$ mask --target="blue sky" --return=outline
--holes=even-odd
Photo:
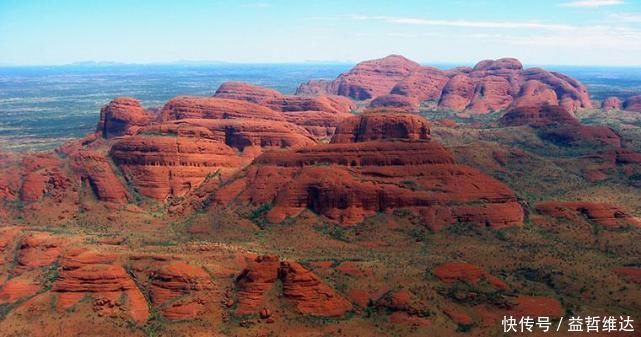
[[[528,64],[641,65],[641,0],[535,0],[441,1],[416,0],[410,1],[318,0],[272,0],[146,1],[0,0],[0,64],[62,64],[80,61],[110,61],[134,63],[169,62],[180,60],[213,60],[237,62],[359,61],[396,53],[424,63],[472,63],[482,59],[509,56],[516,57]]]

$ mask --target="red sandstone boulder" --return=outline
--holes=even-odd
[[[226,99],[214,97],[180,96],[172,99],[165,104],[160,113],[162,122],[183,119],[259,119],[278,121],[283,121],[284,117],[278,112],[271,109],[252,102],[230,99]]]
[[[225,82],[219,87],[214,96],[220,98],[246,101],[258,104],[272,109],[278,111],[288,112],[289,111],[323,111],[333,113],[343,113],[351,111],[355,106],[350,99],[340,96],[331,96],[323,95],[316,97],[288,96],[284,95],[277,91],[241,82]]]
[[[305,111],[303,112],[285,112],[284,115],[286,120],[291,123],[302,127],[303,128],[316,139],[323,142],[328,142],[334,135],[336,128],[342,121],[353,116],[351,113],[333,113],[318,111]]]
[[[274,148],[281,148],[311,146],[317,143],[312,136],[302,127],[284,121],[280,122],[258,119],[187,119],[169,122],[140,130],[142,135],[148,135],[187,136],[182,139],[191,139],[196,142],[200,138],[217,142],[242,151],[247,147]]]
[[[469,222],[484,226],[501,227],[518,225],[522,220],[522,210],[511,191],[499,182],[468,167],[455,164],[451,154],[439,144],[429,141],[429,127],[422,117],[409,114],[376,114],[372,113],[354,117],[344,121],[338,129],[332,144],[318,146],[290,151],[268,152],[257,158],[249,169],[245,172],[246,186],[236,199],[258,205],[268,203],[274,206],[266,215],[268,222],[279,223],[288,217],[297,216],[304,208],[344,225],[351,225],[361,221],[367,216],[400,208],[412,209],[424,218],[426,225],[435,231],[457,222]]]
[[[339,317],[352,309],[352,305],[346,300],[318,278],[315,274],[295,262],[280,262],[277,256],[259,256],[246,267],[236,279],[236,284],[238,288],[236,314],[254,314],[259,313],[263,316],[270,316],[267,302],[266,295],[274,286],[278,278],[282,283],[283,296],[292,302],[298,311],[303,314],[324,317]]]
[[[350,97],[357,100],[363,100],[372,98],[390,93],[393,87],[399,82],[421,67],[420,65],[401,56],[397,55],[391,55],[384,58],[380,59],[361,62],[349,71],[340,75],[336,80],[327,85],[316,82],[301,85],[297,92],[303,94],[318,93],[323,86],[326,86],[324,92]]]
[[[261,309],[265,307],[265,295],[271,289],[278,278],[278,270],[280,266],[279,258],[276,256],[258,256],[255,260],[250,262],[247,266],[236,279],[236,283],[239,289],[237,293],[238,303],[236,310],[236,314],[247,314],[258,313]]]
[[[43,232],[36,232],[24,236],[19,243],[16,255],[16,260],[17,264],[14,268],[15,273],[20,274],[25,271],[34,269],[39,267],[48,266],[55,262],[62,252],[63,246],[64,244],[61,238],[55,236],[49,233]]]
[[[128,202],[129,198],[129,193],[123,185],[121,181],[116,175],[110,163],[102,153],[96,151],[82,150],[76,153],[73,157],[73,163],[75,164],[77,172],[83,177],[96,195],[99,200],[123,204]]]
[[[625,100],[622,106],[624,110],[637,112],[641,112],[641,95],[637,95],[639,96],[632,96]]]
[[[54,154],[36,154],[25,156],[22,161],[23,180],[20,192],[21,201],[32,202],[40,200],[46,196],[57,201],[61,201],[72,188],[72,184],[71,179],[67,176],[63,170],[64,162]]]
[[[641,221],[635,217],[615,206],[607,204],[590,202],[584,202],[580,201],[574,202],[551,202],[543,202],[536,205],[536,209],[538,213],[548,216],[570,220],[578,219],[582,216],[595,223],[607,228],[618,228],[627,226],[640,227]]]
[[[63,270],[68,270],[77,269],[87,265],[100,264],[113,264],[120,257],[114,253],[102,252],[81,248],[68,251],[61,260],[60,265]]]
[[[525,107],[556,106],[560,105],[556,93],[553,89],[541,82],[536,80],[529,80],[521,88],[518,97],[514,100],[513,104],[514,108]]]
[[[553,89],[559,100],[557,104],[561,105],[569,111],[574,111],[578,108],[592,108],[592,105],[587,88],[578,81],[565,75],[555,72],[549,72],[539,68],[531,68],[523,71],[522,75],[527,81],[532,80],[536,80],[544,84]]]
[[[513,126],[528,125],[537,127],[561,124],[566,125],[580,125],[577,119],[565,109],[557,105],[538,105],[540,106],[519,107],[512,109],[502,116],[499,121],[502,126]]]
[[[483,77],[477,85],[471,103],[471,104],[466,108],[472,112],[484,113],[504,110],[512,104],[513,100],[513,95],[511,85],[508,80],[503,77],[491,75],[489,76]]]
[[[424,101],[437,101],[440,97],[444,87],[449,80],[446,74],[442,71],[438,69],[430,67],[421,67],[399,82],[392,88],[390,94],[405,96],[416,102],[420,103]]]
[[[170,264],[165,265],[151,275],[151,279],[150,296],[153,303],[162,312],[164,317],[170,320],[184,320],[197,318],[205,312],[205,306],[207,299],[206,291],[214,288],[209,274],[203,268],[179,262],[175,262]]]
[[[36,295],[41,286],[32,281],[24,278],[15,277],[0,285],[0,304],[13,303],[19,300]]]
[[[283,285],[283,293],[284,297],[291,301],[300,312],[307,315],[326,317],[340,317],[352,309],[352,305],[346,300],[323,282],[313,273],[295,262],[281,262],[281,266],[279,271],[279,275]]]
[[[424,118],[414,114],[398,113],[391,114],[373,113],[368,113],[346,119],[337,127],[332,143],[351,143],[380,140],[386,140],[403,139],[413,141],[426,140],[430,140],[430,127],[428,123]]]
[[[281,93],[275,90],[243,82],[223,82],[215,92],[214,97],[246,101],[262,105],[266,105],[271,101],[277,100],[283,97]]]
[[[522,70],[523,66],[520,61],[514,58],[503,58],[495,60],[484,60],[479,62],[474,66],[473,71],[488,71],[505,70],[503,69],[512,70]]]
[[[145,322],[149,314],[146,300],[129,275],[122,266],[106,264],[88,264],[78,268],[66,269],[61,270],[58,279],[52,287],[52,291],[58,294],[58,301],[57,305],[59,309],[67,309],[78,303],[84,296],[90,296],[94,298],[94,311],[110,314],[114,308],[122,306],[130,317],[138,323]]]
[[[500,183],[468,167],[454,164],[451,155],[441,146],[433,142],[365,142],[354,143],[322,145],[293,152],[273,152],[263,154],[247,172],[249,188],[240,195],[241,200],[251,200],[256,204],[271,203],[275,206],[266,215],[271,222],[279,222],[288,216],[295,216],[305,207],[343,224],[359,223],[365,216],[397,208],[414,208],[425,217],[427,225],[436,230],[458,221],[469,221],[485,226],[510,226],[518,224],[522,219],[522,212],[512,192]],[[485,200],[483,203],[464,205],[474,200]]]
[[[440,108],[452,110],[458,112],[464,111],[470,103],[474,95],[474,83],[470,77],[464,74],[458,74],[451,78],[444,87],[442,93],[438,106]]]
[[[219,173],[223,175],[231,174],[240,167],[240,160],[233,149],[223,143],[208,139],[187,137],[149,136],[141,135],[120,139],[111,148],[110,155],[123,172],[126,178],[131,181],[142,195],[159,200],[163,200],[170,196],[183,196],[196,188],[209,176]]]
[[[607,97],[602,103],[601,109],[606,110],[621,110],[622,106],[622,104],[621,100],[617,97]]]
[[[332,89],[330,87],[333,83],[332,81],[322,80],[309,80],[299,86],[296,90],[295,95],[308,96],[314,96],[323,94],[332,93]]]
[[[155,119],[154,115],[143,108],[138,100],[130,97],[119,97],[114,99],[102,108],[100,112],[100,120],[97,126],[97,132],[101,134],[105,139],[132,133],[135,128],[147,125]]]
[[[438,107],[459,112],[485,113],[504,110],[513,107],[548,105],[559,105],[572,112],[579,108],[592,108],[592,103],[586,88],[576,80],[559,73],[546,71],[539,68],[524,69],[518,60],[511,58],[481,61],[474,68],[460,67],[445,71],[428,67],[423,67],[404,58],[394,55],[382,59],[363,62],[333,81],[311,81],[298,87],[297,94],[303,95],[327,93],[347,96],[359,100],[373,99],[372,106],[401,107],[405,109],[416,109],[423,101],[438,102]]]

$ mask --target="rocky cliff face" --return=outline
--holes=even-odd
[[[110,138],[133,133],[137,127],[144,126],[150,123],[154,120],[155,116],[143,108],[138,100],[130,97],[118,97],[113,100],[103,107],[100,112],[100,118],[96,131],[105,138]]]
[[[637,112],[641,112],[641,95],[637,96],[634,96],[630,97],[623,102],[623,109],[625,110]]]
[[[354,224],[377,212],[390,212],[399,208],[411,209],[424,217],[426,225],[435,230],[457,222],[470,222],[483,226],[502,227],[520,225],[523,213],[512,192],[499,182],[469,167],[456,164],[448,151],[439,144],[429,140],[429,127],[423,118],[413,115],[367,114],[344,121],[340,126],[331,144],[284,152],[268,152],[259,157],[247,172],[248,186],[238,197],[254,204],[269,203],[274,206],[266,216],[270,222],[280,222],[289,216],[295,216],[306,208],[342,224]]]
[[[326,93],[346,96],[358,100],[371,100],[375,106],[412,106],[415,110],[421,102],[432,101],[437,103],[439,108],[460,112],[485,113],[495,111],[501,111],[514,106],[525,106],[544,104],[561,105],[569,111],[592,106],[587,89],[579,82],[562,74],[537,68],[525,69],[518,60],[510,58],[480,61],[474,68],[457,68],[446,71],[422,66],[401,56],[393,55],[381,59],[362,62],[333,81],[327,82],[311,81],[300,86],[297,91],[298,94],[313,94]],[[404,101],[400,98],[389,94],[407,97]]]

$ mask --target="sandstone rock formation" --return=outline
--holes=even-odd
[[[127,203],[130,198],[129,193],[115,173],[108,159],[101,153],[97,151],[82,150],[75,153],[73,157],[74,163],[79,174],[86,180],[98,199],[104,201],[118,203]]]
[[[340,317],[352,309],[352,305],[346,300],[318,278],[315,274],[306,269],[296,262],[282,262],[279,273],[283,286],[283,293],[284,297],[291,301],[300,312],[308,315],[326,317]]]
[[[24,236],[19,243],[16,255],[16,264],[14,268],[14,273],[19,274],[25,271],[34,269],[39,267],[48,266],[55,262],[57,258],[61,255],[64,244],[61,238],[45,232],[36,232]]]
[[[238,304],[236,314],[244,314],[259,313],[267,310],[266,294],[275,286],[275,282],[280,279],[282,286],[282,293],[285,298],[292,302],[298,311],[303,314],[320,317],[340,317],[352,309],[352,304],[338,294],[313,273],[295,262],[286,261],[280,262],[278,256],[259,256],[246,267],[236,279]]]
[[[622,106],[622,101],[617,97],[608,97],[604,100],[603,100],[601,108],[604,110],[621,110]]]
[[[52,154],[32,154],[24,157],[21,164],[23,174],[20,195],[21,200],[27,202],[32,202],[41,200],[45,195],[58,201],[62,200],[72,187],[72,181],[63,170],[64,161]]]
[[[641,112],[641,95],[637,95],[639,96],[632,96],[625,100],[622,106],[624,110],[637,112]]]
[[[482,226],[504,227],[518,225],[522,219],[522,211],[511,191],[499,182],[469,167],[456,164],[447,150],[437,143],[429,141],[429,129],[424,119],[410,115],[365,114],[345,121],[338,130],[331,144],[284,152],[268,152],[259,157],[247,172],[248,186],[239,197],[256,205],[268,202],[274,206],[267,214],[267,221],[280,222],[289,216],[295,216],[306,208],[342,224],[354,224],[377,212],[388,212],[398,208],[412,209],[424,217],[426,225],[435,230],[460,221],[475,223]]]
[[[527,125],[536,127],[557,125],[561,124],[566,125],[580,125],[579,121],[563,107],[556,105],[541,105],[537,106],[518,107],[511,110],[501,117],[499,121],[502,126],[514,126]]]
[[[549,202],[543,202],[536,205],[536,209],[538,213],[558,218],[574,221],[578,221],[583,217],[593,222],[606,228],[616,228],[630,226],[637,227],[641,227],[641,221],[635,217],[615,206],[603,203],[587,202],[557,202],[551,201]]]
[[[592,106],[587,89],[579,82],[565,75],[536,68],[525,69],[517,59],[508,58],[481,61],[473,68],[455,68],[447,71],[421,66],[401,56],[393,55],[381,59],[362,62],[333,81],[311,81],[301,85],[296,92],[300,95],[329,93],[350,97],[357,100],[371,100],[372,105],[378,107],[385,106],[409,108],[416,110],[423,101],[437,102],[439,108],[460,112],[485,113],[505,110],[511,107],[536,106],[545,104],[562,106],[569,111],[574,111],[579,108],[591,108]],[[404,100],[397,96],[406,96]]]
[[[364,100],[388,94],[396,84],[422,67],[420,65],[399,55],[391,55],[381,59],[362,62],[349,71],[341,75],[334,81],[327,84],[327,88],[317,89],[313,87],[323,87],[323,85],[316,82],[301,85],[297,91],[297,94],[316,94],[323,92],[345,96],[358,100]]]
[[[211,97],[185,96],[180,96],[172,99],[165,104],[160,113],[160,117],[162,122],[181,119],[260,119],[276,121],[284,121],[284,117],[279,113],[267,107],[254,103],[240,100]]]
[[[238,305],[236,309],[236,314],[246,314],[257,313],[266,306],[265,297],[267,292],[271,289],[278,278],[278,271],[280,264],[278,256],[259,256],[253,261],[249,262],[247,266],[236,279],[236,283],[239,289],[237,293],[238,301]]]
[[[136,188],[142,195],[156,199],[163,200],[170,196],[183,196],[197,187],[209,176],[217,174],[229,174],[240,167],[240,160],[233,149],[223,143],[203,138],[140,135],[121,139],[112,146],[110,154],[114,161],[120,168],[128,180],[132,181]]]
[[[122,266],[106,264],[89,264],[76,268],[67,268],[63,267],[58,279],[53,286],[52,291],[58,294],[58,306],[62,309],[67,309],[79,302],[86,295],[97,299],[95,311],[109,311],[113,308],[122,305],[118,302],[124,296],[125,300],[123,305],[133,320],[139,323],[144,322],[149,314],[145,298]]]
[[[278,111],[286,112],[297,111],[322,111],[332,113],[344,113],[349,112],[356,106],[351,100],[342,96],[321,95],[317,97],[290,96],[282,94],[278,91],[241,82],[224,82],[217,90],[214,97],[252,102],[272,109]]]
[[[153,121],[155,116],[143,108],[138,100],[130,97],[119,97],[114,99],[102,108],[100,112],[100,118],[96,131],[101,134],[104,138],[109,138],[134,133],[136,128],[147,125]]]
[[[354,116],[344,120],[338,127],[332,140],[333,144],[342,143],[353,143],[369,141],[402,139],[411,141],[430,140],[430,127],[425,119],[417,115],[399,113],[390,115],[381,113],[371,113],[358,116]]]
[[[40,289],[40,285],[37,284],[30,280],[16,277],[9,280],[2,285],[0,283],[0,304],[14,303],[22,299],[36,295],[37,291]]]
[[[204,313],[207,300],[206,291],[213,289],[213,283],[208,273],[201,267],[178,262],[165,265],[153,273],[152,277],[150,293],[152,302],[162,312],[164,317],[170,320],[180,320],[193,319],[198,317]]]

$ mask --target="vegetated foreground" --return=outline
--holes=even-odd
[[[292,96],[241,82],[225,82],[212,97],[175,97],[158,110],[145,110],[135,98],[117,97],[102,109],[96,132],[49,153],[0,153],[0,270],[0,329],[2,336],[401,336],[501,335],[503,316],[621,316],[641,319],[641,223],[636,216],[641,210],[641,109],[638,98],[593,102],[584,86],[563,74],[524,68],[516,59],[482,61],[473,68],[434,69],[394,56],[364,62],[332,81],[309,81]]]

